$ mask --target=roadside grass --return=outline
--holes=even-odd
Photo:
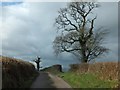
[[[71,88],[114,88],[116,85],[117,84],[119,83],[116,81],[112,81],[114,80],[110,81],[106,80],[102,80],[99,78],[98,77],[98,76],[91,73],[85,73],[79,74],[72,72],[68,72],[64,73],[60,73],[58,76],[62,78],[69,84],[73,87]]]

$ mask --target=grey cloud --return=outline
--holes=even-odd
[[[3,16],[4,19],[3,24],[7,25],[7,27],[5,27],[6,34],[4,33],[6,36],[6,38],[3,38],[2,41],[2,54],[5,55],[20,58],[26,60],[30,60],[28,61],[35,59],[37,55],[40,55],[42,58],[42,66],[44,67],[58,63],[63,65],[63,67],[67,67],[72,63],[77,63],[80,61],[77,61],[75,57],[73,55],[65,53],[57,57],[55,57],[53,48],[52,47],[52,43],[56,35],[56,31],[54,26],[53,26],[55,18],[58,15],[57,12],[59,9],[60,8],[65,7],[66,3],[52,3],[46,2],[48,3],[28,3],[21,9],[22,8],[20,8],[21,12],[17,11],[16,12],[8,11],[9,9],[10,11],[9,7],[4,7],[5,11],[3,11],[5,15],[6,16]],[[101,8],[97,9],[94,13],[98,13],[98,17],[96,21],[96,25],[97,27],[102,26],[106,26],[111,29],[111,32],[109,36],[106,40],[107,40],[107,42],[106,46],[110,48],[112,52],[109,53],[109,55],[107,55],[108,60],[116,60],[117,58],[117,37],[118,39],[117,33],[118,29],[117,28],[117,15],[113,15],[117,13],[116,7],[116,3],[102,3]],[[22,10],[24,10],[25,7],[25,12],[22,13]],[[106,60],[104,56],[102,60]],[[114,28],[114,32],[113,30]]]

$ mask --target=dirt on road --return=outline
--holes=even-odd
[[[31,87],[31,89],[38,88],[55,88],[53,89],[57,88],[55,89],[65,88],[69,88],[70,90],[71,86],[66,83],[65,81],[58,77],[49,73],[42,72],[41,71],[39,75],[33,83]]]

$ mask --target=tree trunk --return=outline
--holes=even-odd
[[[38,62],[37,65],[37,69],[39,72],[39,67],[40,67]]]
[[[87,63],[87,61],[88,61],[86,56],[84,51],[82,54],[82,63]]]
[[[82,44],[81,48],[82,46],[82,63],[87,63],[88,60],[86,54],[86,47],[85,43],[83,44]]]

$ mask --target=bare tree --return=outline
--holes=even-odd
[[[70,2],[66,8],[62,8],[58,11],[59,15],[58,16],[55,20],[55,24],[58,30],[61,31],[61,34],[55,38],[54,43],[53,41],[53,46],[56,54],[58,55],[60,53],[65,52],[69,52],[77,56],[81,62],[86,63],[87,63],[108,51],[108,49],[103,46],[102,45],[106,35],[107,34],[105,29],[101,28],[100,28],[96,30],[95,31],[94,24],[97,17],[95,15],[92,19],[91,17],[93,16],[92,10],[93,12],[93,9],[98,8],[100,5],[94,2]]]
[[[36,64],[37,65],[37,69],[39,72],[40,65],[41,59],[40,61],[41,58],[37,56],[37,59],[33,60]]]

